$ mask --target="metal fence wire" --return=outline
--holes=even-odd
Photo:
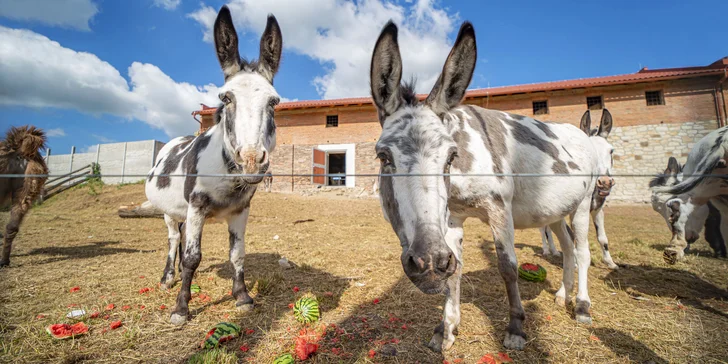
[[[553,174],[531,173],[474,173],[446,174],[442,173],[426,174],[400,173],[393,173],[389,174],[383,173],[343,174],[339,173],[325,174],[231,174],[156,174],[150,176],[154,177],[216,177],[220,178],[235,177],[335,177],[431,177],[435,176],[448,177],[592,177],[601,176],[598,174]],[[149,178],[150,174],[40,174],[0,174],[0,178],[30,178],[85,177],[90,178],[105,177],[128,177]],[[631,177],[642,178],[669,177],[674,175],[664,174],[638,174],[609,174],[610,177]],[[681,174],[682,179],[693,177],[711,177],[724,179],[728,178],[728,174]]]

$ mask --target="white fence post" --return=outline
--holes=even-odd
[[[69,160],[69,173],[73,171],[73,162],[75,151],[75,146],[72,146],[71,152]]]
[[[121,175],[121,180],[120,184],[123,184],[124,182],[125,166],[127,150],[127,142],[124,142],[124,148],[122,164]]]
[[[100,153],[100,148],[101,144],[97,144],[97,147],[96,154],[95,162],[98,166]]]
[[[49,158],[51,153],[51,149],[49,148],[46,149],[46,154],[44,160],[45,158],[45,163],[48,164],[49,162]]]

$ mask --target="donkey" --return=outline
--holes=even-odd
[[[460,321],[460,281],[462,270],[463,221],[472,216],[490,225],[494,238],[499,270],[504,281],[510,306],[510,320],[504,340],[504,347],[522,350],[526,342],[523,324],[525,317],[518,288],[517,264],[514,247],[514,229],[538,228],[549,224],[561,241],[566,261],[573,261],[575,249],[579,272],[579,286],[575,309],[578,322],[591,322],[587,281],[590,253],[587,239],[591,198],[599,170],[599,161],[588,136],[572,125],[545,123],[526,117],[469,105],[460,105],[473,74],[477,56],[475,33],[470,22],[463,23],[440,76],[424,102],[418,100],[411,84],[402,84],[402,61],[398,44],[398,28],[391,21],[383,28],[373,51],[370,74],[371,92],[382,130],[375,149],[380,162],[380,200],[384,217],[390,223],[402,246],[401,261],[404,271],[413,284],[426,294],[444,293],[446,298],[442,320],[428,346],[435,351],[448,350],[455,340],[453,333]],[[556,302],[564,306],[574,285],[574,264],[565,264],[562,286],[556,294]],[[576,250],[563,222],[570,215],[577,246]],[[545,176],[520,178],[512,174],[537,173]]]
[[[591,118],[589,109],[584,113],[580,122],[580,128],[585,134],[589,136],[600,161],[603,169],[599,171],[600,177],[597,179],[596,186],[592,194],[592,200],[590,208],[591,214],[596,231],[598,240],[602,249],[602,261],[611,269],[618,269],[618,267],[613,261],[609,252],[608,241],[604,227],[604,213],[603,208],[607,197],[616,183],[611,176],[611,169],[613,166],[613,156],[614,148],[607,140],[608,136],[611,131],[613,124],[613,120],[610,112],[605,108],[602,113],[602,117],[598,129],[591,129]],[[547,226],[541,228],[543,251],[546,256],[550,254],[557,256],[560,255],[553,242],[551,229]]]
[[[46,136],[42,130],[33,126],[24,126],[22,127],[11,127],[6,134],[6,138],[0,142],[0,174],[48,175],[48,169],[39,151],[46,149]],[[0,178],[0,206],[11,205],[10,219],[5,229],[2,252],[0,254],[0,267],[8,266],[13,241],[25,216],[35,201],[41,193],[47,177],[4,178]]]
[[[224,74],[225,83],[219,96],[223,103],[215,114],[215,125],[197,137],[182,137],[172,140],[161,150],[155,166],[149,174],[146,185],[146,195],[152,204],[164,211],[168,232],[169,253],[161,282],[163,289],[173,285],[176,254],[182,235],[185,240],[184,254],[180,256],[182,285],[171,318],[172,324],[180,325],[187,321],[191,279],[201,260],[200,242],[205,218],[225,219],[228,225],[230,250],[229,257],[234,269],[232,293],[238,309],[249,312],[253,307],[253,300],[248,294],[244,280],[244,236],[249,213],[250,202],[270,163],[269,157],[275,147],[276,131],[274,120],[274,109],[280,99],[272,83],[279,66],[282,48],[282,35],[275,16],[269,15],[260,42],[260,61],[241,60],[238,50],[238,40],[229,9],[223,5],[217,16],[214,26],[215,49]],[[186,178],[171,178],[169,174],[186,174]],[[227,174],[224,178],[198,175]]]
[[[726,248],[725,241],[728,236],[728,215],[722,214],[709,202],[693,210],[687,218],[685,226],[685,237],[687,244],[686,250],[689,250],[691,244],[698,239],[702,230],[704,229],[704,237],[714,252],[714,257],[726,257]],[[671,229],[670,218],[670,212],[665,203],[664,196],[653,191],[655,187],[673,186],[683,180],[683,168],[679,163],[675,157],[669,157],[668,164],[663,174],[657,176],[650,181],[649,186],[653,190],[651,203],[654,211],[658,212],[665,220],[669,229]]]
[[[669,264],[673,264],[684,257],[684,250],[688,246],[686,238],[686,228],[691,215],[695,210],[709,202],[724,215],[728,215],[728,165],[726,161],[728,157],[728,126],[715,130],[704,137],[693,147],[683,168],[683,176],[687,176],[677,183],[672,185],[652,187],[653,199],[660,203],[665,200],[665,207],[669,215],[668,222],[673,235],[669,247],[663,252],[663,259]]]

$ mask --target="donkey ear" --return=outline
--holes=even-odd
[[[610,112],[605,108],[602,113],[602,116],[598,132],[597,134],[602,137],[606,139],[611,131],[613,124],[613,120]]]
[[[370,69],[370,83],[372,98],[378,110],[379,119],[382,126],[387,116],[395,112],[400,106],[402,102],[400,91],[400,84],[402,76],[402,62],[398,44],[398,27],[390,20],[383,29],[377,41],[373,52]]]
[[[582,116],[580,123],[580,129],[588,136],[590,136],[591,130],[591,121],[590,112],[588,109]]]
[[[282,52],[282,34],[278,23],[275,17],[271,13],[268,17],[266,27],[261,37],[260,44],[260,59],[258,68],[258,72],[266,78],[272,83],[274,77],[278,70]]]
[[[464,22],[461,27],[454,45],[446,61],[441,74],[432,89],[425,102],[440,117],[451,109],[457,106],[462,100],[473,75],[476,64],[477,56],[477,51],[475,33],[473,26],[470,22]]]
[[[232,21],[231,13],[225,4],[220,10],[214,24],[214,39],[217,56],[223,71],[226,80],[240,71],[240,56],[238,50],[238,37]]]
[[[667,169],[665,170],[665,174],[670,174],[668,175],[676,174],[680,172],[680,166],[676,158],[674,157],[670,157],[668,163]]]

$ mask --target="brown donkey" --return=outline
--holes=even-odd
[[[39,151],[46,148],[46,136],[42,130],[33,126],[24,126],[22,127],[11,127],[7,133],[5,140],[0,141],[0,174],[47,175],[48,169]],[[8,266],[12,243],[19,230],[20,225],[25,215],[41,192],[47,177],[31,177],[19,178],[0,178],[0,206],[11,205],[11,212],[9,221],[5,229],[2,251],[0,257],[0,267]]]

